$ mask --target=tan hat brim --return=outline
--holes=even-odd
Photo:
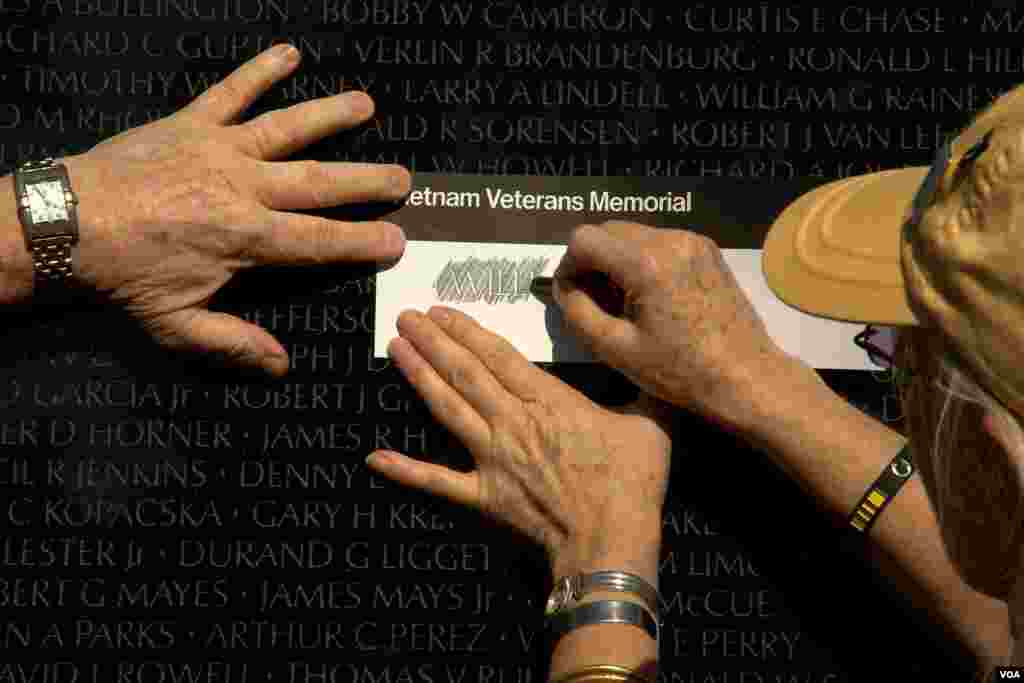
[[[928,172],[929,167],[913,167],[858,176],[829,183],[804,195],[787,207],[772,225],[765,242],[762,257],[763,269],[768,285],[783,302],[808,314],[848,322],[898,326],[920,325],[908,305],[900,262],[900,240],[902,228],[915,195]]]

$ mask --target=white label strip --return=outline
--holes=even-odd
[[[527,292],[533,275],[552,275],[566,249],[565,245],[415,241],[408,241],[402,258],[395,266],[377,274],[374,338],[374,353],[377,358],[387,357],[387,344],[398,335],[395,321],[403,310],[414,309],[425,313],[431,306],[442,305],[462,311],[488,329],[509,340],[526,358],[536,362],[594,362],[594,358],[565,326],[559,308],[553,303],[546,304]],[[852,341],[865,325],[834,321],[808,315],[781,302],[768,287],[761,268],[761,249],[722,249],[723,257],[766,325],[770,335],[784,351],[803,360],[812,367],[822,369],[879,370]]]

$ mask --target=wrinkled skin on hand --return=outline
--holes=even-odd
[[[233,123],[275,83],[290,74],[300,60],[275,58],[273,47],[248,61],[175,114],[106,139],[84,154],[65,159],[79,195],[80,240],[76,262],[76,278],[104,299],[124,307],[163,346],[209,354],[222,364],[257,367],[278,375],[288,370],[285,350],[265,329],[235,317],[206,309],[211,297],[241,269],[267,264],[316,264],[344,261],[394,261],[404,251],[404,236],[397,226],[384,222],[342,222],[296,212],[358,202],[399,200],[410,191],[410,173],[400,166],[306,161],[276,161],[325,137],[364,122],[373,114],[373,101],[363,93],[346,93],[267,112],[243,124]]]
[[[571,329],[589,346],[597,358],[622,372],[644,391],[671,404],[694,411],[728,429],[741,427],[749,410],[750,386],[765,380],[758,373],[787,355],[772,341],[763,322],[722,257],[721,251],[712,239],[686,230],[660,229],[624,222],[610,222],[597,226],[581,226],[573,234],[556,274],[553,295]],[[580,276],[600,272],[625,293],[625,309],[622,317],[610,315],[599,306],[593,293],[578,285]]]
[[[425,401],[434,417],[464,443],[476,461],[476,471],[463,473],[388,451],[376,451],[367,462],[385,476],[474,508],[523,532],[546,549],[556,576],[605,563],[616,569],[632,568],[656,581],[656,566],[671,450],[667,407],[646,397],[625,409],[611,410],[597,405],[571,387],[532,364],[505,339],[489,331],[461,312],[436,306],[426,315],[407,310],[398,318],[399,337],[389,345],[389,356]]]

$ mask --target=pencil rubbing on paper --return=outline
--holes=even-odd
[[[434,287],[438,300],[444,302],[474,302],[483,301],[489,304],[514,303],[530,296],[530,285],[533,279],[542,273],[549,259],[544,257],[528,257],[517,259],[500,258],[482,259],[470,257],[460,261],[450,259],[435,281]]]

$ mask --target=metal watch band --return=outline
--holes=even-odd
[[[66,167],[62,164],[56,164],[51,156],[40,160],[27,161],[16,168],[14,175],[16,199],[20,218],[25,231],[27,244],[32,256],[35,283],[47,287],[48,292],[57,283],[72,285],[71,279],[73,274],[72,249],[78,238],[77,211],[77,198],[72,190]],[[64,221],[38,223],[29,210],[27,188],[35,182],[59,180],[62,186],[67,217]]]
[[[72,264],[71,247],[73,243],[72,238],[63,236],[32,241],[31,248],[36,281],[49,282],[69,279],[72,275]]]
[[[564,610],[548,618],[549,637],[553,645],[564,635],[575,628],[589,624],[612,623],[629,624],[644,629],[657,643],[659,639],[659,624],[648,610],[636,603],[610,600],[599,600],[582,605],[569,610]]]

